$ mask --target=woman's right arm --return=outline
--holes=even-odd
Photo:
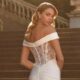
[[[28,47],[23,46],[22,50],[21,59],[21,65],[22,65],[31,70],[34,65],[34,63],[33,63],[28,59],[29,57],[30,51]]]

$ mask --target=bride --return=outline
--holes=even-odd
[[[25,66],[27,68],[31,70],[30,77],[29,75],[29,80],[60,80],[61,78],[61,74],[60,74],[63,67],[64,62],[64,58],[62,53],[59,41],[59,37],[54,26],[55,26],[55,20],[58,14],[58,12],[55,6],[50,3],[46,2],[44,2],[40,4],[37,8],[35,12],[32,17],[32,20],[27,29],[25,34],[25,38],[23,42],[23,45],[21,59],[21,64]],[[35,61],[35,63],[31,62],[28,58],[29,58],[29,54],[30,54],[32,53],[34,57]],[[31,53],[29,52],[31,51]]]

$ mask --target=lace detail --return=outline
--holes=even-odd
[[[23,46],[31,47],[30,48],[30,49],[35,59],[35,62],[38,64],[43,64],[54,58],[55,58],[55,54],[54,49],[50,46],[51,45],[47,42],[51,40],[58,39],[59,38],[57,32],[53,32],[55,33],[52,33],[44,37],[39,40],[32,43],[25,40],[23,42]]]

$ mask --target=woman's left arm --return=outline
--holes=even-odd
[[[61,48],[58,36],[57,32],[55,36],[54,34],[53,37],[54,38],[56,36],[56,38],[50,41],[49,41],[51,46],[52,46],[55,51],[56,57],[57,62],[61,70],[63,67],[64,63],[64,59]],[[55,26],[53,29],[53,26],[50,26],[45,29],[46,34],[55,33],[56,31]]]

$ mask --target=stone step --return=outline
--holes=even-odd
[[[21,54],[22,48],[23,47],[10,47],[2,48],[1,46],[0,51],[0,55],[4,56],[7,55],[16,55],[16,56]],[[70,55],[75,56],[73,55],[78,56],[80,53],[80,49],[79,51],[80,47],[80,46],[75,46],[71,47],[65,46],[66,47],[61,47],[63,52],[63,54],[68,56],[68,55],[72,56]]]
[[[59,33],[57,34],[61,37],[65,36],[63,37],[74,37],[72,36],[76,37],[74,36],[79,36],[80,32],[79,33],[77,32],[61,32],[63,33]]]
[[[0,78],[0,80],[30,80],[27,78]]]
[[[21,50],[19,51],[7,51],[6,53],[6,50],[2,51],[0,49],[0,57],[13,57],[11,56],[15,57],[16,56],[17,57],[21,55]]]
[[[80,54],[80,50],[79,49],[75,50],[76,49],[70,50],[72,49],[68,50],[70,49],[65,49],[63,50],[62,48],[62,50],[64,54],[69,54],[67,55],[72,54]]]
[[[23,48],[21,47],[16,47],[18,46],[14,47],[3,47],[5,48],[0,47],[0,51],[4,51],[2,50],[9,51],[19,51]]]
[[[3,63],[1,64],[0,62],[0,71],[2,71],[9,70],[7,71],[14,70],[27,70],[27,68],[26,68],[19,63]]]
[[[66,57],[64,58],[65,62],[66,63],[80,63],[80,57]]]
[[[16,42],[19,41],[19,42],[24,40],[24,38],[13,38],[9,39],[11,38],[4,39],[6,38],[2,38],[1,37],[0,42],[10,42],[8,41],[12,42]],[[58,40],[63,41],[79,41],[80,37],[80,36],[78,37],[60,37],[60,39]]]
[[[20,48],[21,49],[23,45],[23,43],[19,44],[18,43],[15,43],[11,44],[0,44],[0,50],[4,48],[4,50],[9,50],[8,49],[9,47],[11,49],[12,48],[16,49],[15,48],[19,49]],[[66,49],[70,48],[71,49],[75,49],[73,48],[78,49],[80,48],[80,46],[79,44],[80,42],[74,43],[68,43],[70,42],[66,43],[68,42],[64,43],[59,43],[61,44],[61,48]],[[70,45],[69,46],[69,44],[70,44]],[[5,49],[5,48],[6,48],[6,49]]]
[[[0,80],[30,80],[27,78],[0,78]],[[80,80],[80,78],[63,78],[60,80]]]
[[[62,41],[71,41],[69,42],[74,41],[80,41],[80,36],[78,37],[68,37],[64,36],[66,37],[59,37],[61,38],[58,40]]]
[[[65,48],[66,49],[71,48],[69,49],[73,48],[71,49],[76,48],[74,49],[78,48],[76,49],[80,48],[80,44],[79,46],[80,42],[80,41],[74,41],[70,42],[66,41],[68,42],[60,42],[61,48]],[[4,49],[3,48],[5,49],[6,47],[6,51],[9,47],[10,49],[13,48],[22,48],[23,44],[23,42],[18,43],[18,42],[10,44],[12,43],[10,43],[4,42],[6,43],[0,44],[0,49]]]
[[[0,53],[6,51],[9,52],[13,51],[13,53],[15,49],[15,52],[23,50],[22,49],[22,45],[21,47],[19,46],[10,46],[12,47],[8,46],[6,47],[0,47]],[[66,52],[68,49],[69,51],[68,52],[73,53],[71,52],[75,53],[73,51],[77,52],[79,52],[80,50],[79,51],[80,47],[80,46],[66,46],[68,45],[62,46],[61,44],[62,51]],[[72,51],[70,50],[74,50]],[[3,50],[4,50],[5,51],[3,51]]]
[[[14,56],[19,57],[21,54],[22,49],[14,49],[8,50],[10,49],[5,49],[1,50],[0,48],[0,57],[16,57]],[[75,50],[75,49],[71,51],[67,50],[68,49],[64,50],[62,48],[63,55],[66,57],[79,57],[80,53],[80,50]],[[15,51],[14,52],[14,50],[15,50]]]
[[[11,32],[10,31],[8,32],[0,32],[0,38],[4,38],[2,39],[6,38],[4,39],[11,38],[15,38],[13,37],[20,38],[18,37],[23,38],[25,33],[26,32],[18,32],[20,31],[16,32],[15,31]],[[80,33],[80,31],[78,32],[58,32],[59,36],[62,37],[60,36],[69,37],[75,37],[73,36],[78,37]]]
[[[60,47],[64,50],[79,50],[80,48],[80,46],[70,46],[72,47],[68,46],[62,46]]]
[[[63,78],[60,80],[80,80],[80,78]]]
[[[30,80],[27,78],[0,78],[0,80]],[[80,78],[63,78],[60,80],[80,80]]]
[[[12,70],[10,71],[6,70],[4,71],[0,71],[0,78],[27,78],[29,75],[30,71],[26,70]]]
[[[63,52],[64,57],[79,57],[80,55],[80,50],[79,53],[75,53]]]
[[[73,29],[67,28],[63,28],[65,29],[60,28],[62,29],[56,29],[56,31],[61,33],[64,32],[80,32],[80,28],[73,28],[75,29],[71,28]],[[19,33],[23,33],[24,35],[25,31],[4,31],[2,32],[0,32],[0,33],[4,33],[3,32],[6,33],[7,32],[7,33],[11,32],[12,33],[16,32]]]
[[[80,47],[79,42],[80,44],[80,41],[74,41],[70,42],[68,41],[64,41],[62,42],[61,40],[60,44],[62,48],[75,48],[73,47],[77,48]]]
[[[62,78],[80,78],[80,70],[63,70],[62,73]]]
[[[0,72],[2,70],[6,71],[4,70],[9,70],[7,71],[12,70],[24,70],[28,68],[26,68],[19,63],[0,63]],[[80,70],[80,63],[65,63],[64,66],[64,70]]]
[[[57,30],[56,28],[57,32],[80,32],[80,28],[59,28],[61,29],[57,28]]]
[[[78,63],[64,63],[64,70],[80,70],[80,62]]]
[[[5,38],[9,37],[13,37],[11,38],[16,37],[24,37],[25,32],[17,31],[9,31],[3,32],[5,31],[1,32],[0,33],[0,37],[4,38],[5,36]]]
[[[5,36],[6,32],[4,35],[2,34],[3,36],[0,35],[0,79],[3,80],[24,80],[29,78],[27,78],[29,75],[29,71],[24,67],[20,65],[20,58],[22,47],[22,42],[24,38],[24,34],[23,36],[21,32],[19,34],[15,32],[14,34],[14,32],[10,34],[9,32],[7,36],[6,34],[6,38]],[[61,46],[65,60],[64,68],[62,72],[62,80],[79,80],[80,78],[80,60],[79,56],[80,54],[80,44],[79,46],[80,40],[79,42],[80,36],[79,37],[80,31],[74,30],[73,32],[71,29],[71,32],[65,32],[65,30],[60,32],[59,33]],[[2,78],[4,79],[1,79]]]
[[[19,63],[20,61],[20,57],[1,57],[0,59],[0,63]]]
[[[23,45],[23,41],[19,42],[21,43],[17,42],[12,43],[6,42],[2,43],[4,44],[0,43],[0,48],[7,48],[5,47],[9,48],[7,47],[11,48],[11,47],[15,48],[16,47],[21,48]],[[66,48],[65,47],[67,48],[68,47],[79,47],[80,45],[79,46],[80,41],[71,41],[73,42],[65,41],[60,41],[61,48],[62,47]]]
[[[14,50],[6,50],[5,48],[4,50],[0,50],[0,57],[15,57],[16,56],[16,57],[19,57],[21,55],[21,50],[16,50],[15,48]],[[69,50],[62,50],[63,54],[65,57],[79,57],[80,56],[80,50],[72,50],[72,51],[69,51]],[[14,50],[15,50],[15,51]]]
[[[20,63],[21,58],[21,54],[20,56],[16,56],[6,57],[0,57],[0,64],[5,63],[14,63],[12,64],[16,63]],[[34,58],[32,54],[31,55],[30,53],[29,58],[32,62],[33,60],[34,62]]]
[[[12,70],[10,71],[6,70],[4,71],[0,71],[0,78],[7,78],[5,77],[12,78],[25,78],[29,76],[30,72],[31,71],[25,70]],[[62,78],[80,78],[80,70],[63,70],[61,76],[62,74]]]
[[[0,63],[19,63],[20,62],[20,58],[22,57],[18,57],[14,56],[16,57],[0,57]],[[80,63],[80,57],[65,57],[64,60],[65,58],[65,63]],[[32,57],[29,58],[32,60],[34,60],[34,58]]]
[[[17,35],[16,34],[12,35],[0,35],[0,40],[7,40],[12,39],[10,40],[14,39],[12,40],[20,39],[18,40],[23,39],[24,39],[24,35],[19,35],[21,34]],[[76,33],[72,34],[74,33],[70,34],[72,33],[69,34],[69,33],[64,34],[66,33],[62,34],[59,34],[59,37],[62,38],[79,38],[80,40],[80,35],[79,37],[80,34]],[[6,32],[6,34],[7,34],[7,33]]]
[[[0,43],[0,48],[13,47],[13,48],[18,47],[20,47],[20,49],[23,45],[23,41],[15,42],[17,41],[13,42],[3,42],[5,43],[1,42]],[[80,41],[60,41],[61,46],[64,47],[79,47],[80,45],[79,46],[80,42]]]
[[[11,38],[12,39],[8,38],[10,39],[0,39],[0,43],[6,44],[4,43],[8,44],[6,43],[11,44],[18,42],[19,44],[23,42],[24,39],[22,38],[13,38],[15,39]],[[80,41],[80,37],[61,37],[59,40],[62,42],[79,42]]]

